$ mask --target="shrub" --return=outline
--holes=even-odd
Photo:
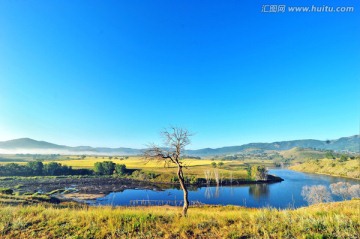
[[[114,173],[115,167],[115,163],[114,163],[111,161],[106,161],[102,162],[96,162],[94,165],[94,171],[96,174],[103,175],[112,175]]]
[[[190,180],[190,184],[197,184],[198,182],[198,178],[194,177],[196,176],[191,176]]]
[[[37,176],[37,175],[41,175],[43,174],[43,170],[44,166],[42,162],[40,161],[31,161],[33,162],[28,162],[26,166],[30,169],[28,170],[31,171],[31,174]]]
[[[179,180],[177,176],[173,176],[170,181],[173,183],[175,183],[179,182]]]
[[[132,174],[131,176],[136,179],[143,180],[147,180],[148,178],[148,176],[143,172],[139,170],[135,170]]]
[[[0,188],[0,194],[5,194],[9,195],[13,194],[13,190],[9,188]]]
[[[325,157],[329,159],[335,159],[335,157],[331,151],[327,151]]]
[[[122,164],[116,164],[115,167],[115,171],[117,175],[122,176],[126,174],[127,172],[126,165]]]
[[[267,170],[265,166],[252,166],[250,169],[250,178],[253,180],[267,180],[268,174]]]
[[[344,162],[348,160],[348,157],[345,155],[341,155],[341,158],[340,156],[339,162]]]
[[[152,179],[156,178],[157,175],[154,173],[151,172],[147,173],[147,175],[148,179]]]

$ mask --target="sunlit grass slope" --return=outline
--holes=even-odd
[[[326,159],[320,160],[312,160],[290,167],[290,169],[304,172],[313,173],[318,173],[331,175],[360,179],[360,162],[358,159],[350,160],[343,162],[338,161],[340,160]]]
[[[253,209],[230,206],[222,207],[216,207],[190,208],[188,218],[180,217],[181,208],[173,207],[138,207],[130,208],[121,207],[117,208],[105,207],[59,208],[49,205],[25,206],[0,206],[0,238],[360,238],[360,200],[354,200],[343,202],[321,204],[295,210]]]
[[[284,158],[291,159],[294,161],[298,161],[302,162],[307,160],[310,159],[320,159],[325,158],[326,154],[326,152],[324,151],[320,151],[308,148],[304,148],[294,147],[294,148],[287,150],[279,151],[279,154],[283,156]]]

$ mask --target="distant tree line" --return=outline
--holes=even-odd
[[[93,174],[93,170],[85,169],[74,169],[71,167],[54,162],[51,162],[47,164],[43,164],[43,162],[39,161],[31,161],[24,165],[19,164],[15,163],[11,163],[3,165],[0,165],[0,176],[48,176],[71,175],[86,175]]]
[[[55,162],[50,162],[46,164],[40,161],[31,161],[26,164],[8,163],[10,164],[0,165],[0,176],[49,176],[72,175],[111,175],[115,174],[119,176],[123,176],[129,173],[124,164],[116,164],[110,161],[98,162],[94,164],[94,169],[74,169],[70,166],[63,165],[59,163]]]
[[[327,151],[325,157],[326,155],[326,158],[330,159],[334,159],[339,158],[339,161],[342,162],[348,161],[349,159],[352,160],[358,158],[360,158],[358,155],[357,157],[354,155],[341,154],[337,154],[331,151]]]
[[[202,159],[200,158],[202,157],[198,156],[184,155],[180,157],[182,158],[180,159]]]

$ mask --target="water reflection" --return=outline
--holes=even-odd
[[[269,194],[269,188],[268,184],[253,184],[249,186],[249,193],[253,198],[258,199],[263,198],[267,198]]]
[[[213,193],[213,189],[214,187],[207,186],[205,189],[204,194],[206,199],[217,198],[221,197],[220,196],[220,187],[218,186],[215,187],[215,193]]]
[[[354,180],[318,175],[308,174],[282,169],[274,169],[269,172],[285,179],[285,181],[271,184],[250,184],[214,187],[216,186],[200,187],[189,187],[189,201],[198,201],[207,204],[238,205],[252,207],[265,207],[269,206],[277,208],[285,208],[306,206],[307,202],[303,200],[301,194],[303,186],[324,185],[328,188],[331,183],[340,182],[348,182],[352,184],[359,184],[359,180]],[[183,199],[183,191],[178,187],[174,188],[166,188],[160,191],[146,190],[145,189],[133,190],[129,189],[122,192],[115,192],[108,195],[103,198],[96,200],[96,204],[107,205],[129,205],[131,200],[174,201]],[[343,200],[342,198],[333,196],[335,201]]]
[[[207,199],[211,199],[213,196],[212,187],[207,186],[205,189],[205,198]]]
[[[214,197],[217,198],[220,196],[220,187],[218,186],[216,186],[215,193]]]

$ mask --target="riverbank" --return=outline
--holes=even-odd
[[[44,204],[28,206],[8,206],[0,205],[0,232],[0,238],[144,238],[360,238],[360,220],[359,216],[360,200],[352,200],[343,202],[320,204],[294,210],[256,209],[231,206],[218,206],[190,207],[188,217],[181,217],[181,208],[168,206],[150,207],[126,207],[89,207],[85,205],[58,205]]]
[[[294,165],[289,167],[289,169],[296,171],[310,173],[321,174],[331,176],[341,177],[360,180],[360,161],[356,159],[343,162],[338,161],[340,160],[326,159],[320,160],[313,160],[305,162],[300,164]]]
[[[326,173],[314,172],[307,170],[308,171],[303,170],[299,171],[301,170],[297,170],[289,167],[289,169],[299,172],[314,174],[328,176],[340,178],[346,179],[359,180],[360,180],[360,178],[348,177],[335,174]]]
[[[14,191],[21,194],[26,193],[33,193],[38,192],[46,194],[58,190],[63,194],[65,189],[69,192],[75,192],[83,194],[107,194],[114,191],[122,191],[126,189],[134,189],[138,188],[156,190],[161,190],[160,186],[151,182],[129,179],[125,178],[109,177],[102,176],[102,177],[70,177],[63,176],[65,177],[47,177],[25,178],[26,177],[12,179],[9,177],[5,180],[0,180],[0,187],[13,189]]]
[[[54,196],[62,200],[68,201],[71,200],[79,202],[83,202],[89,200],[95,200],[104,196],[112,192],[120,192],[129,189],[144,189],[158,191],[173,188],[179,188],[179,183],[154,182],[142,180],[138,180],[108,176],[92,177],[82,177],[65,176],[61,177],[12,177],[3,178],[0,182],[0,188],[9,188],[19,195],[26,194],[30,195],[34,193],[46,194]],[[221,181],[221,185],[238,185],[245,184],[268,183],[273,183],[283,181],[280,177],[269,175],[268,180],[264,181],[253,181],[241,179],[225,180]],[[216,185],[214,181],[208,185],[204,179],[197,184],[188,184],[188,188],[190,189],[203,186]]]

